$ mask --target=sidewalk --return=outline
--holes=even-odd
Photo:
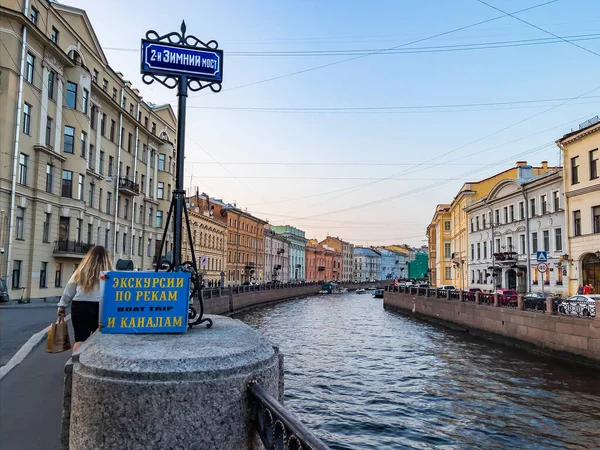
[[[0,438],[2,450],[50,450],[59,449],[62,410],[64,366],[71,355],[70,351],[58,354],[50,354],[45,352],[45,339],[31,353],[25,360],[4,377],[0,382]]]

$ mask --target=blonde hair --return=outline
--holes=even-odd
[[[103,246],[97,245],[90,249],[73,275],[72,281],[81,286],[84,292],[86,293],[90,293],[99,282],[99,278],[102,271],[113,270],[113,266],[110,260],[108,252]]]

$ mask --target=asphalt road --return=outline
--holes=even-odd
[[[56,314],[57,310],[54,304],[41,305],[33,304],[7,307],[5,306],[0,306],[0,366],[5,365],[11,358],[32,335],[45,328],[56,319]]]

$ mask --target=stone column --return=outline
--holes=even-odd
[[[551,297],[547,297],[546,300],[546,313],[551,314],[553,313],[553,302]]]
[[[66,375],[62,433],[63,450],[67,442],[69,450],[84,450],[96,448],[127,449],[163,448],[192,449],[259,449],[259,439],[253,424],[253,414],[247,388],[250,381],[255,380],[272,396],[282,401],[283,386],[282,356],[277,348],[259,333],[239,321],[220,316],[210,316],[214,322],[213,328],[196,327],[183,334],[114,335],[95,333],[74,357],[72,367],[68,367]]]
[[[478,304],[480,303],[480,292],[475,292],[475,303]]]
[[[499,307],[499,295],[498,293],[494,293],[493,296],[493,306],[497,307],[498,305]]]
[[[462,302],[464,301],[464,292],[465,291],[461,290],[459,292],[459,301]]]
[[[63,133],[62,128],[62,118],[63,96],[63,90],[64,78],[60,75],[55,76],[57,92],[56,103],[55,133],[54,146],[54,151],[58,153],[62,153],[61,148],[61,138]]]
[[[522,294],[520,294],[518,295],[517,306],[517,310],[523,310],[524,308],[524,299]]]
[[[42,64],[42,82],[41,105],[39,115],[40,115],[39,126],[38,143],[46,146],[46,134],[48,103],[48,79],[49,71],[47,63],[44,61]],[[52,143],[48,143],[51,145]]]
[[[440,289],[436,288],[435,292],[435,296],[436,298],[440,298]]]

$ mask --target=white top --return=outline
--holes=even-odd
[[[59,307],[68,307],[74,299],[76,301],[99,302],[103,298],[104,292],[104,286],[106,284],[99,279],[97,284],[94,287],[92,291],[87,293],[82,290],[84,289],[73,281],[73,277],[71,277],[58,304]]]

